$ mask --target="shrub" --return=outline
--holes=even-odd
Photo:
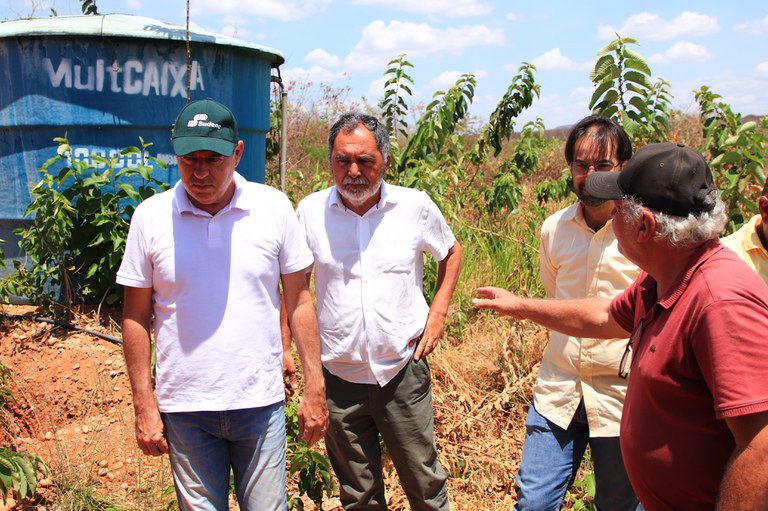
[[[121,289],[114,285],[115,276],[123,255],[130,219],[137,203],[161,190],[167,189],[169,185],[152,177],[153,167],[147,164],[151,160],[164,169],[166,163],[146,155],[146,150],[151,144],[140,138],[141,148],[129,147],[120,151],[118,155],[108,158],[93,154],[88,161],[74,160],[69,141],[66,135],[53,140],[58,143],[57,155],[45,162],[39,170],[43,175],[41,181],[31,190],[32,200],[24,215],[33,218],[31,227],[14,230],[20,237],[21,260],[14,262],[15,272],[4,279],[0,291],[6,298],[9,294],[27,297],[32,303],[42,305],[52,311],[57,302],[69,307],[79,301],[104,301],[114,304],[120,297]],[[117,168],[122,157],[139,155],[141,163],[134,167]],[[139,180],[138,189],[131,183]],[[53,170],[63,164],[59,171]]]

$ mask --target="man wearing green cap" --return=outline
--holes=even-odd
[[[133,395],[138,447],[149,456],[169,452],[180,510],[228,510],[229,474],[233,473],[240,510],[285,510],[286,504],[284,397],[279,316],[280,302],[279,285],[283,290],[288,317],[296,339],[307,389],[298,412],[302,439],[311,444],[323,437],[327,424],[324,381],[321,371],[317,321],[303,270],[313,261],[287,196],[269,186],[248,182],[235,171],[245,149],[232,112],[218,102],[208,99],[187,104],[180,112],[173,126],[172,140],[181,179],[173,189],[147,199],[138,206],[132,218],[124,258],[116,280],[125,287],[123,323],[124,351]],[[154,316],[156,375],[152,380],[150,332]]]
[[[501,288],[481,287],[473,304],[518,319],[529,319],[569,335],[610,338],[631,335],[620,364],[619,375],[630,375],[621,421],[620,440],[623,458],[632,486],[647,511],[749,511],[768,509],[768,340],[768,287],[736,254],[722,246],[717,236],[728,219],[706,162],[701,154],[681,144],[659,143],[639,149],[621,172],[594,173],[587,178],[586,189],[591,197],[614,200],[613,227],[620,251],[643,270],[634,283],[614,299],[540,300],[519,297]]]

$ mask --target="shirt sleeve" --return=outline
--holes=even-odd
[[[144,228],[144,213],[146,209],[140,203],[132,217],[127,238],[122,263],[117,273],[116,282],[121,285],[139,288],[151,288],[153,284],[153,267],[147,247],[148,243]]]
[[[447,255],[449,250],[455,243],[456,239],[450,227],[449,227],[437,205],[430,199],[426,193],[421,192],[425,201],[423,209],[424,220],[423,239],[425,249],[438,261],[442,261]]]
[[[760,412],[768,410],[768,379],[765,374],[765,359],[768,346],[768,305],[759,301],[748,299],[723,300],[712,303],[703,310],[692,331],[691,342],[701,373],[713,395],[716,417],[720,419]]]
[[[299,219],[293,209],[287,197],[283,194],[279,202],[279,206],[284,219],[283,226],[284,231],[283,242],[283,247],[280,253],[280,264],[281,274],[287,274],[306,269],[313,263],[313,256],[307,244],[303,229],[300,224]]]
[[[632,332],[635,324],[635,310],[637,299],[637,295],[641,289],[638,283],[640,280],[639,278],[626,289],[612,300],[610,306],[610,313],[620,326],[628,332]]]

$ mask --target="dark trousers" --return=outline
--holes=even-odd
[[[383,482],[379,433],[383,439],[413,511],[445,511],[449,509],[446,481],[447,477],[438,460],[433,434],[434,426],[430,370],[425,358],[417,362],[412,359],[386,386],[350,383],[324,370],[328,408],[330,413],[330,426],[326,434],[326,446],[335,472],[339,480],[341,501],[345,510],[383,511],[387,509]]]

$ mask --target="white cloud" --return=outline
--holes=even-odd
[[[756,67],[756,74],[759,76],[763,77],[768,78],[768,61],[764,62],[760,62]]]
[[[282,21],[293,21],[310,17],[324,10],[331,4],[333,0],[264,0],[245,2],[241,0],[195,0],[190,7],[191,15],[199,17],[206,17],[212,14],[224,13],[228,14],[236,13],[240,16],[254,16]]]
[[[249,31],[243,29],[239,26],[230,24],[222,26],[213,32],[222,34],[231,37],[245,40],[246,39],[251,39]]]
[[[193,20],[190,20],[189,27],[191,32],[196,32],[204,34],[221,35],[228,37],[251,41],[255,40],[247,29],[242,28],[241,20],[227,18],[221,20],[222,24],[214,28],[210,27],[205,27],[198,24]]]
[[[493,3],[488,3],[474,0],[364,0],[356,0],[354,3],[365,5],[385,8],[389,10],[394,10],[431,15],[437,15],[455,18],[459,18],[488,15],[493,11],[494,7]]]
[[[590,100],[595,89],[594,87],[576,87],[569,95],[569,97],[582,101],[588,102]]]
[[[385,84],[389,77],[387,76],[382,76],[374,81],[370,84],[366,93],[366,97],[370,102],[374,103],[378,103],[383,96],[385,88]]]
[[[504,72],[515,73],[519,70],[521,64],[519,62],[515,63],[506,63],[501,65],[501,68]]]
[[[607,40],[614,39],[617,33],[623,37],[632,37],[641,40],[645,39],[654,40],[666,40],[689,36],[704,36],[714,34],[720,30],[716,17],[687,11],[671,20],[665,20],[658,14],[646,12],[631,15],[620,28],[601,24],[598,29],[598,38]]]
[[[444,71],[427,83],[427,88],[434,91],[441,90],[445,91],[446,90],[453,86],[463,73],[456,71]]]
[[[231,37],[242,39],[252,39],[250,32],[247,28],[243,28],[245,24],[245,20],[238,16],[228,15],[219,20],[222,24],[218,29],[208,31],[222,34]]]
[[[439,90],[446,91],[456,84],[457,80],[465,73],[458,71],[446,71],[441,73],[428,82],[425,87],[431,94]],[[488,73],[482,71],[471,72],[479,82]]]
[[[216,33],[217,29],[216,30],[203,27],[199,25],[193,20],[190,19],[189,24],[189,28],[191,32],[212,32]]]
[[[535,58],[531,62],[540,70],[582,70],[589,69],[593,66],[593,62],[577,63],[562,54],[560,48],[556,47]]]
[[[713,57],[706,48],[700,45],[695,44],[688,42],[682,41],[676,43],[664,52],[655,54],[649,57],[649,62],[663,64],[669,64],[679,62],[703,62],[711,59]]]
[[[506,20],[511,21],[517,21],[522,18],[521,17],[518,13],[513,12],[509,12],[505,17]]]
[[[523,111],[517,120],[516,126],[520,128],[528,122],[541,118],[545,120],[546,128],[553,129],[558,127],[571,125],[578,120],[589,114],[588,103],[588,98],[582,101],[564,101],[562,97],[558,94],[544,94],[539,98],[534,100],[533,105],[528,109]]]
[[[736,25],[736,30],[739,31],[746,32],[752,35],[760,35],[768,32],[768,15],[761,20],[747,22]]]
[[[326,67],[337,67],[340,63],[340,59],[336,56],[329,53],[322,49],[318,48],[310,51],[304,58],[305,62],[319,66]]]
[[[313,66],[309,68],[295,67],[282,70],[281,74],[285,83],[292,81],[303,83],[322,83],[329,84],[347,77],[345,73],[331,71],[321,66]]]
[[[345,59],[346,66],[357,71],[370,71],[380,69],[389,61],[403,53],[407,54],[407,58],[436,54],[461,54],[467,47],[482,45],[501,45],[504,41],[503,31],[499,29],[492,29],[482,25],[470,25],[444,29],[437,29],[425,23],[420,24],[407,22],[393,21],[387,24],[377,19],[363,29],[361,39]]]
[[[705,83],[712,91],[722,96],[718,101],[728,104],[734,112],[744,115],[752,114],[759,115],[766,115],[766,105],[768,105],[768,89],[764,78],[740,71],[724,69],[712,69],[705,75],[699,76],[686,82],[678,83],[672,83],[673,105],[675,109],[698,111],[698,106],[695,101],[693,91],[698,89]]]
[[[137,11],[142,11],[143,9],[143,5],[141,1],[139,0],[126,0],[126,5],[131,9]]]

